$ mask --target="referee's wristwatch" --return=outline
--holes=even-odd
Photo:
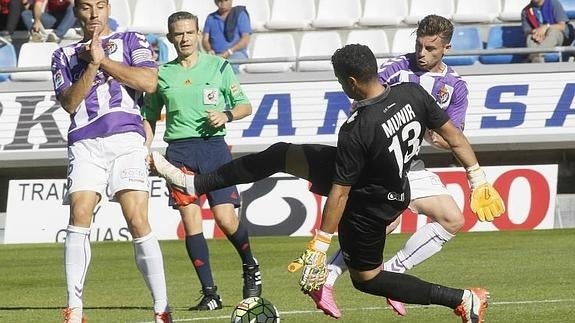
[[[227,52],[229,55],[233,55],[234,51],[230,48],[228,50],[227,48]]]

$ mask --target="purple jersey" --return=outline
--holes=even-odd
[[[381,65],[379,73],[379,78],[381,82],[391,85],[407,82],[420,84],[436,101],[441,108],[446,111],[452,122],[456,127],[462,130],[464,129],[465,117],[468,104],[468,92],[467,85],[459,75],[448,65],[442,72],[435,73],[420,69],[417,65],[416,58],[414,53],[410,53],[403,56],[393,58]]]
[[[145,137],[140,112],[140,107],[143,101],[143,93],[128,87],[122,84],[101,69],[100,69],[95,77],[92,87],[71,118],[71,122],[68,132],[68,146],[79,140],[108,136],[113,134],[129,132],[136,132]],[[152,57],[150,46],[142,34],[131,32],[113,33],[102,38],[102,45],[106,54],[109,59],[131,66],[156,68],[156,64]],[[79,58],[79,53],[83,51],[87,43],[80,42],[57,49],[54,53],[52,59],[52,72],[54,89],[57,96],[78,80],[87,67],[87,62]]]

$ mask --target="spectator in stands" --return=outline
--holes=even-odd
[[[247,49],[252,31],[251,26],[250,18],[245,6],[232,6],[232,0],[213,0],[219,9],[208,15],[205,22],[203,33],[202,45],[206,52],[218,55],[226,59],[244,59],[248,58]],[[232,64],[234,72],[239,73],[238,64]]]
[[[34,0],[33,4],[30,10],[25,10],[22,14],[23,21],[31,35],[30,41],[39,42],[47,41],[54,42],[59,42],[64,36],[76,23],[76,19],[73,8],[73,2],[69,0]],[[48,34],[45,30],[46,28],[54,30]]]
[[[29,7],[28,0],[0,0],[0,36],[10,41],[13,33],[16,29],[20,20],[21,12]]]
[[[163,42],[157,34],[150,33],[145,36],[150,45],[152,50],[154,60],[159,64],[163,64],[168,62],[169,58],[169,49],[166,43]]]
[[[522,25],[526,38],[526,46],[529,48],[551,48],[557,46],[562,46],[570,37],[570,32],[567,26],[569,20],[559,0],[531,0],[529,4],[522,10],[521,17]],[[541,63],[545,61],[542,53],[529,54],[529,61],[536,63]]]

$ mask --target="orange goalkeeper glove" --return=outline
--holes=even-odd
[[[485,174],[478,164],[467,168],[467,176],[472,188],[470,208],[473,211],[480,221],[492,221],[497,217],[501,216],[505,211],[505,206],[502,199],[497,191],[492,185],[487,182]]]
[[[299,270],[303,267],[303,269],[299,284],[303,292],[305,293],[317,290],[324,284],[327,278],[326,253],[330,245],[332,234],[317,230],[313,239],[308,243],[307,248],[300,256],[289,264],[288,271],[293,273]]]

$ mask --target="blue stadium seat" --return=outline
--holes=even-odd
[[[490,26],[487,42],[486,49],[511,48],[520,48],[525,47],[525,39],[522,28],[521,26]],[[484,64],[502,64],[523,62],[526,59],[525,55],[509,54],[504,54],[500,55],[481,55],[479,58],[480,62]]]
[[[457,26],[456,25],[451,42],[453,51],[462,50],[478,50],[483,49],[483,43],[481,39],[480,32],[477,27]],[[456,55],[458,56],[445,56],[443,59],[444,63],[451,66],[458,65],[472,65],[478,61],[479,55],[474,55],[462,56]]]
[[[575,0],[559,0],[559,1],[562,5],[565,11],[568,18],[570,19],[574,19],[575,17]]]
[[[3,40],[5,39],[0,38],[0,67],[7,68],[11,67],[13,68],[17,66],[17,58],[14,46],[10,42]],[[0,83],[9,79],[9,74],[0,74]]]
[[[509,48],[525,48],[525,37],[521,25],[507,26],[499,26],[495,25],[490,27],[489,32],[486,49]],[[497,64],[518,63],[525,62],[527,55],[517,54],[503,54],[499,55],[481,55],[479,58],[480,62],[484,64]],[[555,62],[559,61],[561,57],[560,53],[548,53],[544,55],[545,62]]]
[[[498,25],[490,27],[487,42],[486,49],[513,48],[521,48],[525,47],[525,39],[522,28],[521,26],[496,26]],[[502,54],[500,55],[481,55],[479,58],[480,62],[484,64],[497,64],[518,63],[522,62],[526,59],[526,55],[512,54]]]

